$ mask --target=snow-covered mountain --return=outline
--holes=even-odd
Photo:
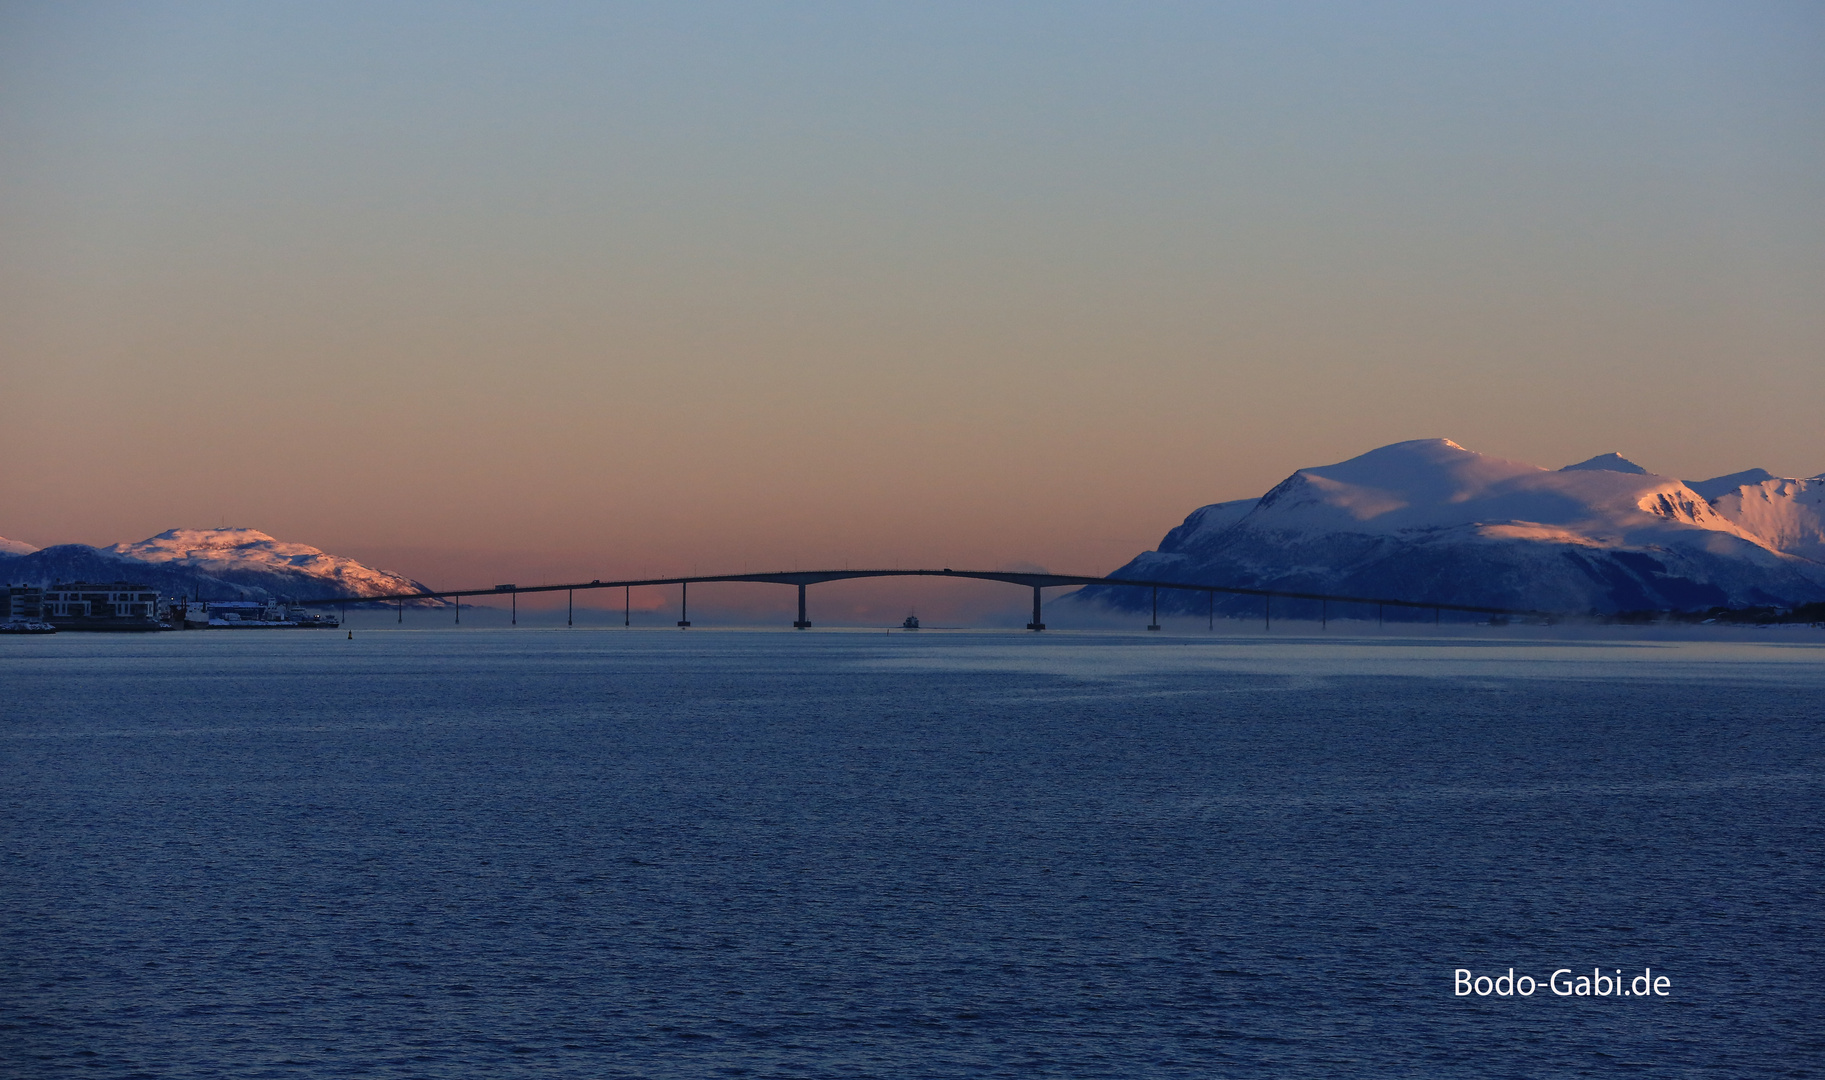
[[[20,555],[29,554],[40,549],[32,545],[0,536],[0,556],[9,555]]]
[[[1563,467],[1560,471],[1599,471],[1616,472],[1639,475],[1646,475],[1648,470],[1616,453],[1612,452],[1592,457],[1584,461]]]
[[[305,545],[281,541],[251,528],[197,530],[174,529],[135,543],[118,543],[102,549],[81,545],[60,545],[13,555],[0,555],[0,580],[12,583],[49,584],[54,581],[127,579],[158,587],[163,592],[214,599],[261,598],[315,599],[343,595],[368,595],[429,590],[416,581]]]
[[[1775,478],[1758,469],[1750,471],[1763,478],[1741,483],[1709,499],[1720,515],[1777,550],[1825,565],[1825,474],[1801,479]]]
[[[1758,470],[1691,484],[1652,473],[1612,453],[1558,471],[1472,452],[1444,438],[1396,443],[1338,464],[1300,470],[1259,499],[1212,504],[1195,511],[1154,550],[1138,556],[1111,576],[1559,611],[1690,609],[1715,605],[1792,604],[1825,599],[1825,480],[1772,478]],[[1093,586],[1079,593],[1079,601],[1134,609],[1150,599],[1136,591]],[[1203,613],[1204,598],[1175,593],[1174,606]],[[1231,609],[1255,608],[1256,600],[1237,600]]]
[[[118,543],[102,550],[145,563],[182,565],[222,581],[246,583],[280,591],[289,585],[320,587],[319,595],[371,595],[421,590],[425,587],[398,574],[372,568],[349,558],[331,555],[308,545],[281,541],[251,528],[223,529],[173,529],[136,543]],[[285,594],[303,598],[299,592]]]

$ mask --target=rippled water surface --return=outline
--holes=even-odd
[[[1126,636],[475,630],[435,632],[181,634],[0,639],[0,1074],[11,1076],[1139,1077],[1296,1076],[1812,1075],[1824,1060],[1825,654],[1815,633],[1774,644],[1176,638]],[[1457,967],[1484,974],[1643,969],[1671,978],[1668,997],[1456,996]]]

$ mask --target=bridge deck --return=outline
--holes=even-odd
[[[1227,586],[1190,582],[1017,572],[945,569],[857,569],[794,571],[590,581],[548,585],[501,587],[335,597],[296,602],[302,606],[313,606],[417,600],[458,600],[469,597],[705,583],[763,583],[803,586],[839,580],[894,577],[931,577],[988,580],[1036,588],[1075,586],[1113,586],[1318,601],[1494,615],[1546,617],[1558,614],[1539,610],[1470,605],[1397,598],[1371,597]]]

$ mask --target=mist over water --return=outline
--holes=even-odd
[[[1825,1056],[1822,968],[1825,651],[1812,635],[1710,642],[1463,636],[1424,638],[504,630],[390,631],[205,633],[0,640],[0,1072],[21,1076],[1136,1077],[1407,1075],[1802,1075]],[[1458,996],[1453,970],[1500,973],[1542,977],[1559,968],[1670,976],[1666,997]]]

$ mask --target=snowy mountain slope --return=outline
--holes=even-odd
[[[1825,564],[1825,476],[1805,479],[1768,478],[1759,482],[1745,483],[1711,500],[1719,514],[1740,528],[1757,536],[1776,550]]]
[[[29,554],[39,549],[32,545],[23,542],[0,537],[0,555],[20,555]]]
[[[1690,527],[1756,542],[1676,478],[1602,470],[1549,471],[1536,466],[1471,452],[1446,439],[1393,444],[1336,465],[1300,470],[1262,498],[1237,524],[1259,529],[1306,532],[1322,530],[1383,535],[1467,525],[1531,529],[1567,529],[1611,539],[1643,533],[1664,537],[1669,527],[1682,534]]]
[[[305,545],[284,542],[252,529],[173,530],[142,541],[97,548],[81,545],[59,545],[18,555],[0,555],[0,581],[48,585],[57,581],[96,581],[129,580],[155,586],[168,595],[200,596],[205,599],[257,598],[316,599],[344,595],[365,595],[430,590],[416,581]]]
[[[1172,550],[1185,544],[1192,537],[1200,533],[1213,534],[1229,527],[1242,519],[1258,504],[1259,499],[1243,499],[1208,505],[1192,512],[1183,523],[1169,532],[1162,543],[1162,550]]]
[[[104,582],[123,580],[154,587],[167,596],[199,596],[209,599],[266,598],[265,590],[251,589],[221,581],[183,566],[156,566],[125,558],[107,551],[80,544],[56,545],[17,556],[0,556],[0,583],[48,586],[54,583],[75,581]]]
[[[308,545],[281,541],[248,527],[224,529],[173,529],[136,543],[119,543],[101,550],[145,563],[182,565],[223,581],[260,586],[284,595],[306,598],[303,592],[284,593],[286,587],[316,589],[315,595],[369,595],[427,590],[425,586],[397,574],[372,568],[354,560],[329,554]]]
[[[1687,486],[1708,500],[1714,501],[1719,497],[1730,493],[1745,485],[1753,485],[1777,478],[1763,469],[1754,468],[1702,481],[1688,481]]]
[[[1769,494],[1767,508],[1751,498],[1727,513],[1679,480],[1647,472],[1612,454],[1558,472],[1470,451],[1448,440],[1430,439],[1394,444],[1334,465],[1299,470],[1260,499],[1205,506],[1168,534],[1157,551],[1142,554],[1112,575],[1519,608],[1604,611],[1806,601],[1825,598],[1825,562],[1787,548],[1811,535],[1803,502],[1785,489]],[[1123,590],[1094,587],[1079,594],[1083,601],[1131,608],[1144,600]],[[1204,599],[1185,595],[1173,602],[1202,608]],[[1237,600],[1231,606],[1253,608],[1255,601]]]

